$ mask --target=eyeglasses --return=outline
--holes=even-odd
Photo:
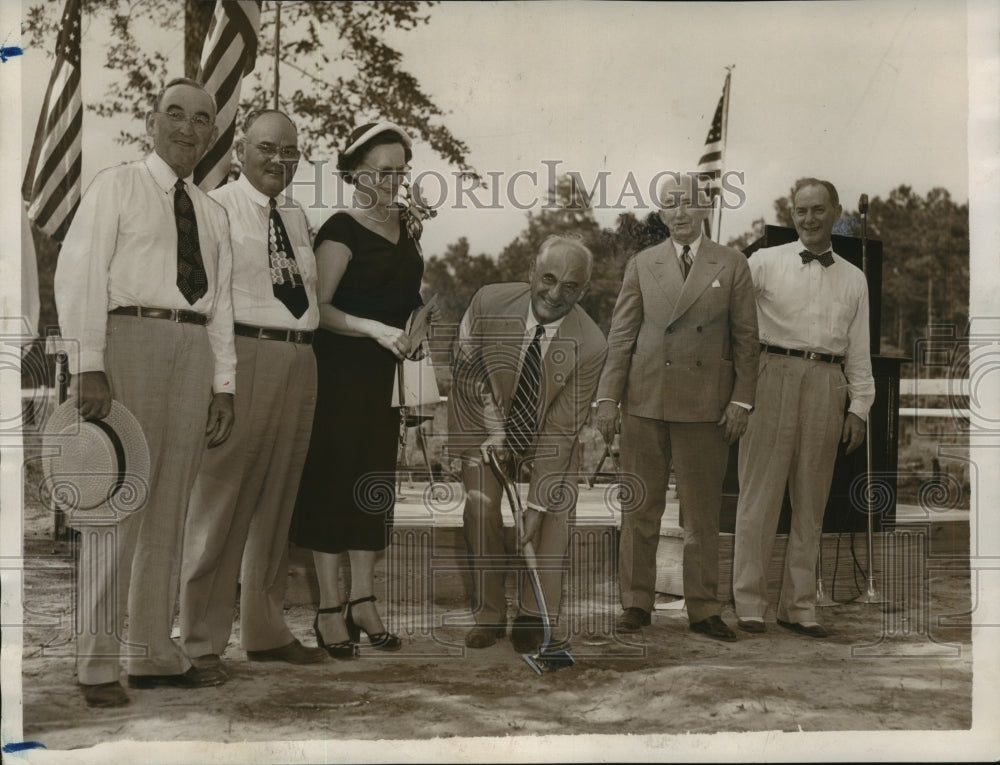
[[[285,160],[293,160],[298,159],[301,155],[300,150],[294,146],[286,146],[280,147],[273,143],[267,142],[252,144],[262,155],[268,158],[278,155]]]
[[[375,184],[380,185],[390,180],[400,181],[406,178],[412,168],[407,165],[400,169],[385,169],[377,168],[365,165],[358,166],[368,171],[364,175],[371,178]],[[362,175],[360,172],[355,175]]]
[[[154,112],[155,114],[164,115],[178,128],[182,123],[188,122],[196,130],[204,130],[209,128],[212,124],[212,120],[209,116],[199,113],[188,117],[183,110],[176,109],[172,109],[165,112]]]

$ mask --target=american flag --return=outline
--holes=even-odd
[[[28,215],[35,225],[58,242],[62,241],[80,200],[82,120],[80,33],[81,0],[67,0],[56,45],[56,59],[40,115],[22,186],[22,197],[28,205]]]
[[[724,158],[727,130],[728,104],[731,73],[727,72],[722,94],[720,98],[706,139],[704,152],[698,163],[697,170],[701,179],[708,182],[708,186],[713,203],[715,199],[721,192],[721,177],[724,165]],[[710,235],[710,217],[705,219],[705,225],[706,233]]]
[[[205,85],[207,91],[215,97],[218,108],[216,121],[219,131],[218,139],[208,150],[195,169],[195,182],[205,191],[223,185],[228,179],[231,166],[231,154],[236,128],[236,121],[242,78],[254,69],[261,17],[261,0],[218,0],[203,50],[197,79]]]

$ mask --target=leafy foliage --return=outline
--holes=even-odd
[[[402,56],[381,38],[390,29],[411,30],[429,22],[428,10],[434,2],[281,2],[280,7],[280,107],[297,117],[304,153],[333,156],[357,121],[378,117],[393,121],[413,131],[444,159],[475,176],[467,160],[468,146],[445,127],[443,111],[425,94],[416,78],[402,67]],[[177,72],[168,72],[169,52],[183,38],[185,51],[185,75],[194,77],[214,3],[203,0],[188,0],[183,4],[168,0],[88,0],[85,9],[83,45],[88,45],[88,31],[99,18],[110,26],[110,39],[106,47],[104,68],[120,73],[101,100],[87,106],[103,117],[125,114],[136,119],[136,130],[121,132],[117,140],[123,144],[151,148],[140,122],[150,107],[151,96]],[[263,2],[256,69],[245,80],[242,98],[244,109],[273,104],[275,33],[279,2]],[[34,47],[50,51],[59,27],[59,3],[36,2],[27,9],[23,31]],[[149,46],[148,35],[136,33],[164,29],[155,46]]]

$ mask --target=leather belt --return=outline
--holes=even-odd
[[[239,323],[234,323],[234,334],[264,340],[276,340],[308,345],[313,342],[314,332],[310,331],[276,329],[260,327]]]
[[[803,358],[809,360],[817,360],[838,365],[844,363],[845,357],[811,351],[795,349],[789,349],[760,343],[761,349],[767,352],[775,354]]]
[[[179,323],[188,323],[200,325],[207,325],[208,317],[203,314],[183,309],[172,309],[136,306],[123,306],[111,310],[108,314],[131,316],[145,318],[165,319]]]

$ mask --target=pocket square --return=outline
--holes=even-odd
[[[716,288],[722,287],[718,279],[715,279],[712,283],[711,287]]]

